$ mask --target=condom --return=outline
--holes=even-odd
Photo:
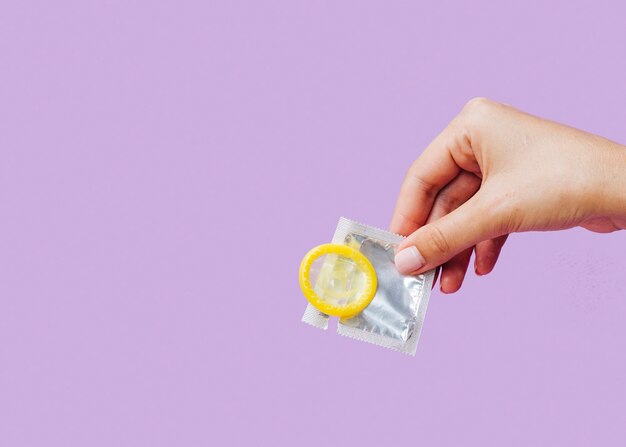
[[[300,267],[299,277],[302,290],[309,303],[302,318],[303,322],[321,329],[327,329],[330,316],[340,317],[336,332],[347,337],[381,346],[411,355],[415,354],[427,307],[434,275],[434,270],[418,275],[401,275],[394,266],[395,250],[405,237],[355,222],[345,218],[340,218],[331,244],[325,244],[315,248],[305,255]]]
[[[353,317],[365,309],[369,305],[375,294],[377,286],[376,274],[374,268],[368,259],[356,249],[346,245],[330,244],[325,244],[312,249],[303,259],[300,267],[299,282],[304,295],[311,304],[326,315],[341,317]]]

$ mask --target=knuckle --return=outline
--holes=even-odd
[[[446,212],[450,212],[457,208],[463,201],[461,196],[457,193],[447,191],[443,190],[438,196],[438,200],[440,201],[442,207]]]
[[[482,97],[478,97],[470,99],[463,108],[461,113],[464,117],[470,121],[474,121],[490,114],[495,107],[497,103],[489,99]]]
[[[418,175],[410,171],[408,174],[408,180],[413,184],[414,188],[430,198],[434,197],[436,195],[437,189],[434,185],[426,181]]]
[[[483,97],[474,97],[467,102],[464,107],[465,110],[470,111],[481,110],[489,107],[494,104],[490,99]]]
[[[455,203],[455,199],[453,194],[445,190],[443,190],[438,194],[437,199],[437,200],[441,205],[441,206],[446,212],[450,212]]]
[[[468,100],[458,117],[459,124],[468,136],[468,140],[475,141],[481,140],[483,134],[489,127],[494,118],[494,114],[497,110],[498,103],[483,97],[478,97]]]
[[[439,228],[433,225],[430,225],[423,227],[423,233],[424,239],[428,247],[436,253],[446,254],[450,250],[450,246],[449,242],[447,238]]]

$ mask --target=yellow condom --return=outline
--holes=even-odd
[[[309,251],[302,260],[299,273],[299,282],[304,295],[311,304],[325,314],[340,317],[351,317],[359,313],[369,305],[375,295],[377,287],[377,280],[374,268],[368,259],[356,249],[346,245],[330,244],[323,244]],[[315,282],[310,278],[315,275]]]

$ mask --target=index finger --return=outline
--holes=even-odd
[[[458,153],[458,149],[469,144],[469,140],[455,119],[431,142],[409,169],[402,184],[390,226],[390,231],[406,236],[412,233],[425,224],[435,199],[440,190],[456,177],[462,169],[455,159],[454,153]]]

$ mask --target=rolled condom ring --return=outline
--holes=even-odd
[[[366,308],[375,296],[377,288],[377,279],[375,269],[366,256],[356,249],[347,245],[331,244],[324,244],[314,248],[305,255],[301,263],[299,273],[299,280],[302,291],[306,298],[315,308],[328,315],[340,317],[351,317],[356,315]]]

